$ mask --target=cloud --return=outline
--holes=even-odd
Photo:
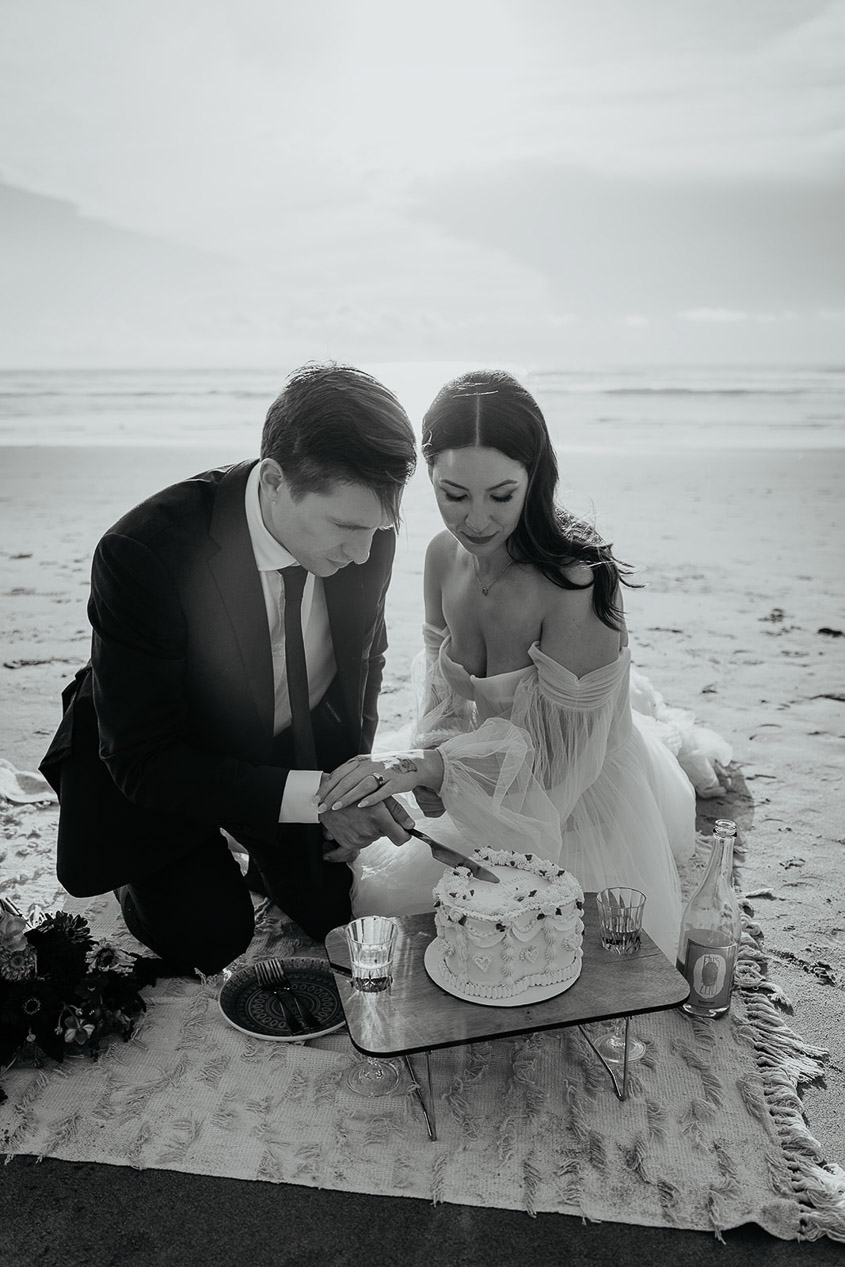
[[[680,319],[691,322],[712,323],[738,323],[751,321],[766,324],[789,322],[797,320],[800,316],[795,310],[786,309],[776,312],[752,312],[721,307],[701,307],[687,310],[678,314]]]
[[[786,324],[784,313],[840,311],[845,303],[845,140],[840,53],[845,5],[809,0],[738,5],[732,0],[678,6],[677,0],[602,0],[430,2],[422,9],[383,0],[325,0],[315,7],[284,0],[151,0],[142,7],[103,0],[4,0],[5,39],[0,55],[0,170],[13,185],[66,201],[85,216],[215,260],[184,294],[161,270],[132,282],[143,313],[189,309],[192,330],[294,330],[301,339],[416,343],[422,355],[436,343],[506,350],[509,343],[568,352],[612,331],[632,346],[672,324],[690,338]]]
[[[775,175],[794,181],[840,171],[845,151],[837,48],[843,25],[843,7],[809,0],[744,8],[726,0],[695,7],[654,0],[644,9],[619,0],[520,4],[491,0],[484,6],[430,0],[423,11],[378,0],[297,5],[281,0],[182,0],[178,5],[152,0],[142,8],[91,0],[68,6],[64,0],[5,0],[7,37],[0,59],[0,114],[10,122],[0,140],[0,170],[20,186],[70,199],[87,214],[216,250],[264,250],[276,234],[299,240],[311,215],[339,232],[345,222],[381,212],[396,222],[417,182],[445,179],[501,162],[579,168],[603,174],[702,179]]]
[[[565,311],[615,316],[646,312],[653,318],[694,310],[721,309],[750,313],[839,306],[845,296],[845,181],[813,181],[797,187],[792,180],[659,178],[626,174],[600,175],[589,169],[524,162],[471,169],[434,182],[419,182],[410,214],[460,241],[490,248],[531,270],[546,283],[551,305]]]
[[[702,307],[688,310],[679,314],[682,319],[693,322],[724,323],[743,322],[749,320],[749,313],[735,309]]]

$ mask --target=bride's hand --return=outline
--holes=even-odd
[[[346,762],[330,774],[320,788],[320,803],[317,808],[317,813],[344,808],[356,804],[363,808],[376,804],[400,793],[409,792],[418,786],[439,789],[443,776],[443,761],[435,748],[388,755],[380,760],[361,755]]]

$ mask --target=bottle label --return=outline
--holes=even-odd
[[[715,1009],[728,1008],[737,949],[735,944],[720,946],[708,946],[690,939],[688,944],[684,974],[690,986],[689,1003]]]

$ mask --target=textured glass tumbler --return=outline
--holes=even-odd
[[[391,968],[397,936],[397,925],[393,920],[380,916],[365,916],[352,921],[346,926],[345,932],[349,953],[353,987],[357,990],[372,993],[387,990],[391,983]]]
[[[392,981],[391,969],[398,931],[395,921],[383,916],[366,916],[353,920],[344,928],[349,952],[353,990],[375,996],[389,989]],[[346,1073],[346,1086],[357,1094],[369,1097],[388,1095],[396,1089],[400,1081],[400,1071],[393,1062],[363,1055]],[[378,1000],[374,997],[371,1002],[374,1007]]]
[[[624,887],[602,889],[596,896],[596,900],[600,922],[601,939],[603,948],[621,954],[635,954],[640,948],[643,912],[646,900],[645,895],[638,890]]]
[[[604,949],[622,955],[638,954],[641,944],[642,921],[646,897],[640,890],[623,887],[602,889],[596,896],[596,900],[600,923],[601,942]],[[623,1017],[609,1022],[610,1031],[597,1042],[597,1048],[607,1061],[621,1064],[640,1059],[645,1053],[645,1044],[628,1033],[627,1042],[625,1037],[626,1023]]]

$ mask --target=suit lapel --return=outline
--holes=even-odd
[[[363,672],[364,590],[360,567],[348,566],[323,581],[336,664],[348,720],[353,732],[352,739],[357,750],[361,732],[361,684]]]
[[[208,561],[230,619],[259,719],[262,735],[272,737],[274,717],[274,692],[272,656],[263,591],[255,560],[246,520],[244,501],[246,481],[254,462],[243,462],[232,468],[222,480],[216,494],[210,532],[219,549]]]

